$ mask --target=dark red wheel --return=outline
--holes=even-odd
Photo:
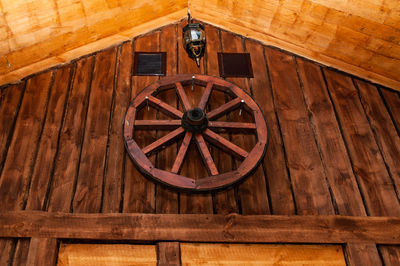
[[[267,127],[262,111],[252,97],[237,86],[225,80],[215,77],[203,75],[192,74],[172,76],[161,79],[142,90],[131,103],[126,113],[124,124],[124,138],[127,151],[141,173],[152,179],[176,188],[193,191],[206,191],[224,188],[241,180],[250,174],[260,163],[265,153],[268,138]],[[191,141],[195,142],[209,175],[195,179],[194,177],[180,175],[180,171],[185,159]],[[180,143],[173,165],[166,169],[160,169],[154,166],[149,158],[151,154],[157,153],[173,142]],[[239,163],[231,171],[220,173],[209,150],[211,146],[215,147],[234,156]],[[134,132],[140,130],[172,130],[169,133],[149,144],[142,147],[136,141]],[[220,135],[219,132],[235,132],[231,134],[240,134],[253,136],[255,145],[247,150],[237,145],[232,141]],[[170,120],[143,120],[137,119],[138,112],[145,110],[150,106],[170,117]],[[167,90],[175,90],[182,107],[177,109],[161,100],[157,95]],[[207,111],[207,105],[214,90],[221,92],[225,95],[229,95],[227,102],[214,109]],[[203,87],[203,94],[195,107],[189,97],[184,87],[192,86]],[[224,121],[218,118],[229,116],[234,110],[247,113],[247,121]]]

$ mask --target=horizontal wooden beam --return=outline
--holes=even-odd
[[[0,213],[0,237],[10,238],[25,237],[80,239],[117,240],[153,241],[224,242],[261,243],[333,243],[366,242],[381,244],[400,244],[400,217],[362,217],[340,216],[278,216],[258,215],[244,216],[236,214],[222,215],[187,214],[186,215],[172,214],[87,214],[51,213],[36,211],[20,211]]]

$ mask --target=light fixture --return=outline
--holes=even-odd
[[[192,23],[191,15],[188,9],[188,23],[183,29],[183,45],[186,51],[191,58],[195,59],[198,67],[200,67],[200,58],[204,55],[204,51],[206,43],[204,28],[203,24],[197,23]]]

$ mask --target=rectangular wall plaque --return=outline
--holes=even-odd
[[[155,75],[156,76],[161,76],[166,74],[166,52],[135,52],[134,61],[134,68],[133,75],[140,76],[146,76],[150,75],[151,76]]]
[[[220,75],[222,77],[235,77],[252,78],[253,74],[250,55],[249,53],[218,53],[218,59]]]

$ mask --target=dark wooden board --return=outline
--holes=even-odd
[[[295,207],[291,185],[285,158],[284,149],[275,111],[269,75],[267,71],[267,64],[264,55],[264,47],[253,41],[245,40],[246,49],[251,55],[253,66],[254,79],[251,79],[251,86],[254,99],[260,106],[264,114],[268,127],[269,141],[266,154],[263,161],[263,165],[266,177],[270,199],[271,213],[281,215],[286,215],[295,214]]]
[[[206,71],[208,75],[218,76],[218,63],[216,54],[221,50],[220,31],[214,27],[206,25],[205,30],[207,38],[206,55],[205,54],[206,62]],[[220,214],[235,213],[239,213],[239,210],[235,193],[235,188],[231,188],[224,191],[213,193],[213,205],[214,213]],[[211,152],[216,165],[221,172],[231,171],[233,166],[233,160],[230,155],[220,149],[215,147],[211,147]],[[225,103],[225,97],[216,97],[212,95],[213,99],[209,103],[205,110],[212,110],[217,108]],[[229,134],[220,134],[223,138],[229,139]]]
[[[51,181],[54,160],[59,144],[59,137],[66,105],[66,99],[69,92],[70,82],[70,78],[74,71],[73,67],[70,65],[57,70],[52,88],[51,94],[48,105],[48,109],[44,125],[34,166],[26,208],[28,210],[43,210],[48,189]]]
[[[102,188],[107,150],[109,122],[113,91],[116,55],[116,48],[112,48],[96,54],[91,87],[91,91],[85,129],[76,188],[72,204],[73,212],[99,212],[101,208]]]
[[[237,193],[240,201],[241,211],[242,214],[266,214],[270,212],[268,198],[266,188],[266,182],[262,166],[258,166],[255,170],[253,174],[243,181],[243,183],[238,186],[238,191]],[[230,33],[225,31],[221,31],[221,36],[222,52],[237,53],[244,53],[243,42],[242,44],[243,39]],[[249,150],[253,148],[256,142],[255,138],[252,136],[243,137],[243,135],[232,135],[233,142],[238,145]],[[239,86],[243,90],[250,94],[251,93],[248,79],[242,78],[228,78],[227,80]],[[232,112],[230,115],[232,121],[240,121],[240,118],[244,120],[248,119],[243,111],[241,118],[238,112]],[[250,120],[245,122],[251,122]]]
[[[5,88],[1,90],[2,96],[0,107],[0,122],[1,126],[0,131],[0,174],[1,174],[6,156],[8,151],[8,146],[10,142],[12,136],[15,123],[19,111],[19,107],[21,103],[25,87],[25,83],[23,82],[17,85],[12,85]]]
[[[26,265],[32,265],[36,266],[43,265],[54,265],[57,260],[58,244],[57,239],[51,238],[35,238],[35,237],[30,240],[29,253],[27,259]]]
[[[383,216],[387,215],[396,216],[400,216],[400,209],[399,200],[394,189],[392,181],[387,170],[363,108],[357,91],[353,84],[351,78],[335,71],[329,70],[324,70],[328,86],[338,117],[342,130],[343,135],[352,161],[354,171],[359,181],[361,190],[364,195],[365,206],[370,215]]]
[[[400,244],[400,217],[376,217],[332,216],[314,216],[244,215],[233,214],[223,215],[195,214],[142,214],[108,213],[54,213],[35,211],[15,211],[11,212],[0,213],[0,237],[33,237],[79,239],[155,241],[216,242],[271,243],[344,243],[359,242],[396,245]]]
[[[177,45],[181,45],[177,43],[177,25],[173,24],[164,28],[161,32],[160,41],[160,51],[164,51],[167,52],[167,63],[166,76],[175,75],[177,72],[177,67],[178,63],[177,58]],[[179,198],[178,193],[169,189],[162,185],[157,185],[156,190],[156,213],[179,213]],[[171,169],[174,163],[177,153],[178,146],[176,143],[169,146],[158,154],[157,166],[161,169]],[[176,93],[172,90],[170,90],[159,97],[166,103],[176,108],[177,106],[177,100]],[[158,119],[168,118],[163,113],[159,112],[158,115]],[[168,132],[159,131],[158,135],[161,137]]]
[[[155,183],[142,176],[134,165],[130,157],[127,156],[125,164],[124,196],[123,208],[123,212],[144,212],[146,213],[155,211]],[[141,37],[134,40],[134,51],[153,52],[159,50],[159,44],[160,32],[157,31]],[[149,76],[132,76],[131,87],[132,87],[131,98],[132,99],[144,88],[156,81],[159,77]],[[155,130],[146,131],[146,134],[138,133],[135,135],[135,139],[137,138],[144,143],[149,144],[155,141],[157,137],[157,134]],[[151,107],[149,110],[145,109],[141,117],[139,116],[140,119],[156,119],[157,111]],[[154,163],[155,158],[152,158]]]
[[[365,216],[366,212],[355,175],[354,175],[351,163],[335,114],[322,74],[320,67],[317,65],[305,60],[297,58],[299,76],[301,79],[304,96],[307,108],[311,115],[311,120],[319,147],[327,178],[329,182],[337,209],[339,215],[344,215]]]
[[[395,126],[376,87],[366,82],[359,80],[355,80],[355,83],[358,89],[363,107],[374,134],[377,143],[389,172],[390,176],[393,181],[398,198],[400,195],[400,137],[396,132]]]
[[[395,125],[397,130],[398,135],[400,135],[400,96],[399,92],[398,92],[383,88],[379,88],[380,91],[385,103],[386,103],[388,110]]]
[[[181,260],[180,262],[181,257],[180,252],[180,246],[179,242],[161,242],[157,243],[157,248],[158,260],[157,265],[161,266],[164,265],[170,265],[177,266],[181,265]]]
[[[59,143],[59,148],[57,152],[51,186],[48,197],[47,208],[50,211],[58,211],[69,212],[71,208],[71,204],[76,183],[76,179],[85,127],[86,116],[90,92],[90,87],[94,61],[94,57],[87,57],[76,62],[76,73],[73,77],[72,85],[68,100],[63,126],[61,132]]]
[[[365,266],[377,266],[382,265],[381,259],[380,259],[376,245],[373,243],[348,243],[345,250],[346,252],[348,263],[349,266]]]
[[[102,208],[102,212],[120,212],[121,210],[123,193],[122,189],[124,174],[124,168],[125,148],[122,137],[123,131],[122,126],[126,109],[127,109],[131,95],[131,80],[132,58],[132,42],[126,42],[118,48],[116,76],[114,77],[115,87],[113,103],[113,109],[111,112],[108,147],[109,146],[104,180],[104,184]]]
[[[291,179],[293,184],[294,195],[297,209],[297,214],[304,215],[308,214],[321,215],[334,213],[334,209],[326,180],[324,168],[320,156],[313,131],[311,126],[297,74],[295,62],[293,56],[286,54],[275,49],[266,48],[266,55],[270,71],[273,94],[276,109],[285,147]]]
[[[205,194],[198,194],[180,193],[180,213],[213,213],[213,206],[212,197],[209,193]],[[187,23],[187,21],[183,21],[178,24],[177,40],[178,46],[178,56],[179,60],[178,65],[178,74],[189,74],[196,73],[205,74],[205,69],[204,58],[201,59],[200,64],[200,68],[197,66],[195,60],[191,59],[183,48],[182,41],[182,29]],[[199,162],[201,159],[194,142],[193,143],[186,156],[185,160],[193,163],[187,164],[184,163],[181,171],[182,175],[192,178],[199,176],[209,176],[205,168],[194,162]],[[202,94],[200,90],[194,90],[191,99],[200,99]],[[194,102],[190,103],[194,106]]]

